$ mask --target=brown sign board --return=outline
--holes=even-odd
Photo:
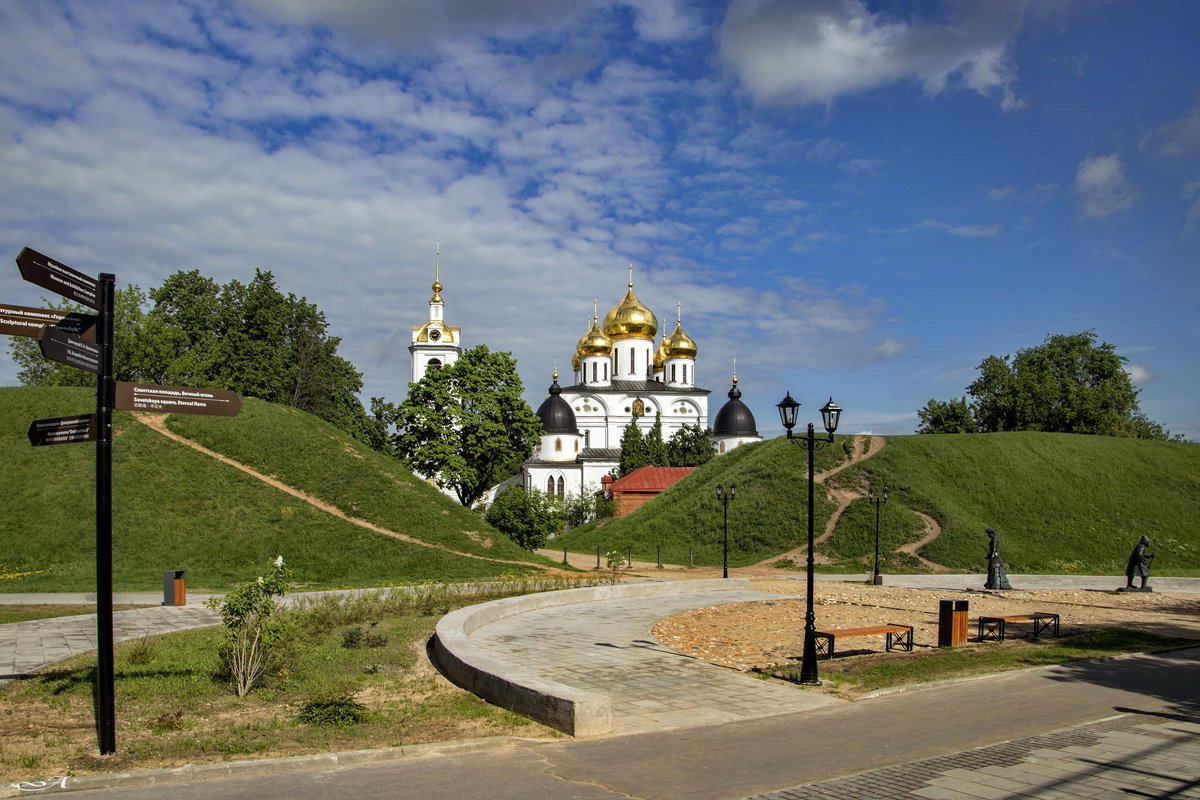
[[[115,408],[125,410],[229,416],[237,415],[243,402],[235,392],[228,390],[132,383],[117,381],[115,385]]]
[[[40,446],[93,441],[97,440],[97,414],[86,414],[69,417],[52,418],[34,421],[28,431],[28,437],[32,446]]]
[[[98,319],[96,315],[67,312],[51,309],[43,309],[4,304],[0,304],[0,334],[28,336],[35,338],[40,337],[42,326],[52,325],[63,331],[81,336],[86,341],[95,342],[95,326]]]
[[[43,356],[52,360],[97,374],[101,372],[100,361],[100,349],[98,345],[86,341],[80,336],[68,333],[55,327],[45,327],[39,338],[39,343]]]
[[[66,265],[60,263],[25,246],[16,258],[22,277],[28,281],[95,309],[100,310],[99,281]]]

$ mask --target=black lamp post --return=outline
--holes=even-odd
[[[736,496],[736,484],[731,484],[729,492],[725,493],[723,485],[718,484],[715,488],[717,498],[722,502],[724,514],[723,515],[723,578],[728,578],[728,502]]]
[[[875,494],[873,488],[869,488],[867,496],[869,501],[873,502],[875,509],[875,547],[874,570],[873,585],[882,585],[882,580],[879,569],[879,541],[880,519],[880,506],[887,503],[888,499],[888,488],[885,486],[881,496]]]
[[[815,631],[814,590],[814,451],[819,447],[833,442],[842,411],[831,399],[820,409],[824,427],[828,434],[827,438],[817,439],[814,434],[814,427],[812,423],[807,424],[807,434],[805,438],[794,438],[793,434],[799,403],[788,394],[777,406],[782,423],[786,430],[788,439],[798,442],[808,451],[808,517],[807,534],[808,540],[806,573],[807,577],[806,616],[800,684],[820,685],[816,656]]]

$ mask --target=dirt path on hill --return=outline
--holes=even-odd
[[[244,464],[212,450],[169,429],[166,425],[167,414],[160,414],[145,412],[133,412],[134,419],[166,437],[239,470],[262,482],[320,510],[359,527],[408,543],[441,551],[458,556],[497,563],[534,567],[551,572],[561,572],[555,569],[531,563],[490,557],[455,550],[449,547],[426,541],[388,529],[365,520],[353,517],[318,498],[286,484],[273,477],[263,474]]]
[[[814,484],[824,485],[827,479],[852,466],[876,455],[886,446],[886,439],[881,436],[854,435],[852,453],[848,459],[832,469],[814,475]],[[853,501],[866,495],[858,490],[827,487],[827,491],[838,506],[827,521],[823,532],[814,539],[814,549],[832,535],[842,515]],[[926,535],[917,542],[902,546],[896,550],[912,555],[930,570],[937,572],[950,572],[949,568],[918,555],[917,551],[941,535],[941,528],[935,520],[924,514],[915,512],[925,524]],[[790,559],[800,564],[807,560],[807,542],[792,550],[764,560],[750,566],[757,567],[768,566],[782,559]],[[814,553],[814,563],[829,564],[832,560],[820,553]]]

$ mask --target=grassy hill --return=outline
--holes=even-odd
[[[526,572],[547,561],[521,550],[481,519],[406,472],[397,461],[373,452],[312,415],[249,399],[237,417],[172,416],[167,427],[312,495],[354,517],[435,545],[429,547],[402,541],[345,521],[136,422],[127,411],[114,414],[114,584],[117,591],[160,591],[163,570],[185,569],[190,590],[221,590],[262,572],[276,555],[285,555],[297,580],[312,589],[391,585],[432,580],[467,580]],[[89,389],[0,388],[0,588],[0,592],[49,591],[95,591],[95,447],[86,443],[32,448],[25,435],[31,420],[93,411],[95,392]]]
[[[924,557],[957,571],[984,572],[988,526],[998,529],[1009,572],[1123,574],[1126,556],[1142,533],[1153,537],[1157,574],[1200,575],[1200,445],[1059,434],[1017,433],[986,435],[888,437],[884,451],[832,477],[830,485],[864,492],[868,483],[891,488],[890,502],[881,509],[880,536],[885,571],[921,571],[916,559],[892,551],[921,537],[926,526],[914,512],[929,514],[943,527],[942,535],[920,551]],[[664,561],[687,564],[691,549],[697,564],[720,564],[722,514],[713,487],[737,483],[738,497],[729,504],[730,562],[734,567],[754,563],[803,544],[806,530],[805,451],[782,438],[738,449],[707,464],[629,517],[575,529],[550,545],[587,553],[632,548],[636,559],[654,560],[661,544]],[[831,561],[826,571],[868,571],[873,558],[875,509],[864,497],[851,504],[819,551]],[[817,453],[818,473],[845,456],[851,438],[839,437],[836,444]],[[815,526],[819,537],[835,506],[819,485]]]

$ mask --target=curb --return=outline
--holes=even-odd
[[[492,751],[514,746],[521,741],[530,741],[516,737],[506,736],[353,751],[273,758],[269,759],[202,764],[139,771],[49,778],[42,781],[15,782],[0,787],[0,798],[29,797],[33,793],[58,793],[88,790],[169,785],[323,770],[404,759]]]

